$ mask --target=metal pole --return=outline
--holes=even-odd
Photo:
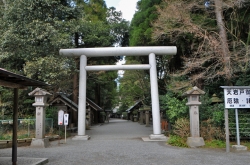
[[[65,125],[65,144],[66,142],[66,133],[67,125]]]
[[[59,137],[58,144],[59,146],[60,144],[60,138],[61,140],[60,131],[60,124],[59,127],[59,135],[58,139]]]
[[[83,54],[80,58],[80,69],[79,86],[79,97],[78,114],[78,136],[85,136],[86,124],[85,126],[86,112],[86,89],[87,77],[87,73],[85,69],[85,68],[87,65],[87,57],[84,55]]]
[[[17,126],[18,114],[18,89],[16,88],[14,88],[14,101],[13,116],[13,130],[12,145],[12,165],[16,165],[17,159],[17,128],[18,124]]]
[[[150,76],[151,92],[152,108],[153,126],[153,134],[157,135],[161,134],[160,119],[160,114],[159,101],[158,86],[157,77],[156,60],[155,55],[154,53],[150,53],[149,56],[149,63],[151,67],[150,70]]]
[[[238,110],[236,107],[235,112],[236,126],[237,140],[237,145],[240,145],[240,141],[239,128],[238,114]]]
[[[225,128],[226,140],[226,152],[230,152],[230,147],[229,134],[229,130],[228,115],[228,109],[224,109],[225,124]]]

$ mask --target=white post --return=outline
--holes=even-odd
[[[78,113],[78,135],[71,139],[76,140],[88,140],[89,138],[89,136],[85,134],[86,130],[86,121],[85,123],[86,115],[86,90],[87,76],[87,72],[85,68],[87,65],[87,57],[84,55],[83,54],[80,58],[80,69],[79,86],[79,96]]]
[[[67,131],[66,133],[67,129],[67,125],[65,125],[65,144],[66,142],[66,137]]]
[[[149,63],[151,67],[150,70],[150,75],[151,93],[152,110],[153,124],[153,134],[149,135],[150,139],[166,139],[166,138],[162,133],[161,135],[160,117],[159,99],[158,88],[157,75],[156,60],[155,55],[154,53],[150,53],[149,56]]]

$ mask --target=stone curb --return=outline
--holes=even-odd
[[[20,165],[44,165],[49,162],[47,158],[36,158],[22,157],[18,157],[17,160],[17,164]],[[0,157],[0,165],[12,165],[12,158],[10,157]]]

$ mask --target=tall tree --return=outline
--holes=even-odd
[[[45,1],[41,0],[24,2],[18,0],[16,1],[8,1],[8,7],[3,10],[3,15],[1,27],[0,47],[1,53],[1,67],[2,67],[16,71],[24,75],[24,69],[28,63],[34,66],[31,70],[26,67],[26,74],[33,78],[47,82],[54,79],[62,79],[67,75],[55,74],[51,75],[46,71],[51,71],[55,67],[55,63],[48,63],[41,68],[39,65],[39,61],[46,57],[48,60],[57,61],[57,66],[67,68],[66,66],[68,62],[67,59],[57,56],[58,52],[61,47],[72,47],[72,43],[70,40],[70,25],[68,21],[74,18],[75,11],[67,1]],[[56,58],[58,60],[52,60],[52,58]]]
[[[137,2],[137,10],[131,22],[131,24],[129,34],[129,45],[132,46],[160,46],[167,45],[167,42],[163,41],[154,40],[152,39],[153,29],[153,23],[158,17],[157,9],[156,6],[160,4],[162,0],[141,0]],[[168,74],[169,62],[171,58],[172,57],[166,56],[157,56],[156,58],[157,62],[158,80],[159,90],[160,94],[164,94],[166,91],[166,86],[165,88],[168,78]],[[149,62],[148,57],[126,57],[126,61],[129,63],[133,62],[137,63],[148,64]],[[140,99],[147,99],[146,104],[150,104],[150,92],[150,88],[143,88],[143,93],[140,97]],[[138,77],[139,81],[144,82],[146,78],[150,77],[149,76],[149,72],[147,71],[143,71],[139,73],[141,74],[144,73],[144,76],[140,76]],[[126,71],[123,78],[121,80],[122,83],[125,79],[126,81],[126,76],[129,76],[131,73]],[[130,85],[131,90],[135,86],[132,81]],[[129,81],[126,82],[129,83]],[[128,84],[127,87],[129,86]]]
[[[141,0],[137,2],[137,10],[138,10],[135,14],[131,22],[130,31],[130,46],[138,46],[155,45],[155,41],[153,41],[151,36],[152,32],[152,27],[151,23],[157,18],[157,12],[155,5],[159,4],[162,0]]]
[[[83,15],[79,22],[77,30],[75,34],[75,47],[79,48],[100,47],[108,47],[116,45],[121,45],[125,43],[126,35],[128,31],[128,22],[123,19],[121,12],[117,12],[113,7],[109,9],[106,6],[105,1],[101,0],[90,0],[82,3],[77,3],[78,6],[82,6],[84,11]],[[94,100],[98,104],[103,107],[107,107],[111,106],[110,101],[112,99],[111,95],[115,96],[113,90],[111,90],[111,87],[115,89],[117,85],[113,82],[117,76],[116,72],[105,72],[102,71],[98,72],[88,72],[88,84],[87,89],[88,97]],[[88,63],[92,65],[115,64],[121,57],[107,57],[103,58],[89,58]],[[108,101],[104,101],[104,96],[109,96]],[[77,79],[78,73],[76,72],[75,77],[75,82]],[[74,96],[77,96],[76,92],[74,92]],[[78,88],[76,85],[74,89]]]

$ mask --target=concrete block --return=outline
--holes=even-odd
[[[247,151],[247,147],[242,145],[232,145],[232,149],[235,151]]]
[[[71,139],[74,140],[89,140],[90,138],[90,136],[86,135],[81,136],[79,135],[75,136]]]
[[[45,148],[49,147],[50,143],[49,142],[49,138],[40,139],[32,138],[31,144],[30,147],[35,148]]]
[[[162,134],[151,134],[150,136],[149,134],[149,139],[152,140],[162,140],[160,141],[165,140],[167,141],[167,137]]]
[[[192,148],[204,146],[205,144],[204,139],[201,137],[188,137],[187,141],[187,145]]]

